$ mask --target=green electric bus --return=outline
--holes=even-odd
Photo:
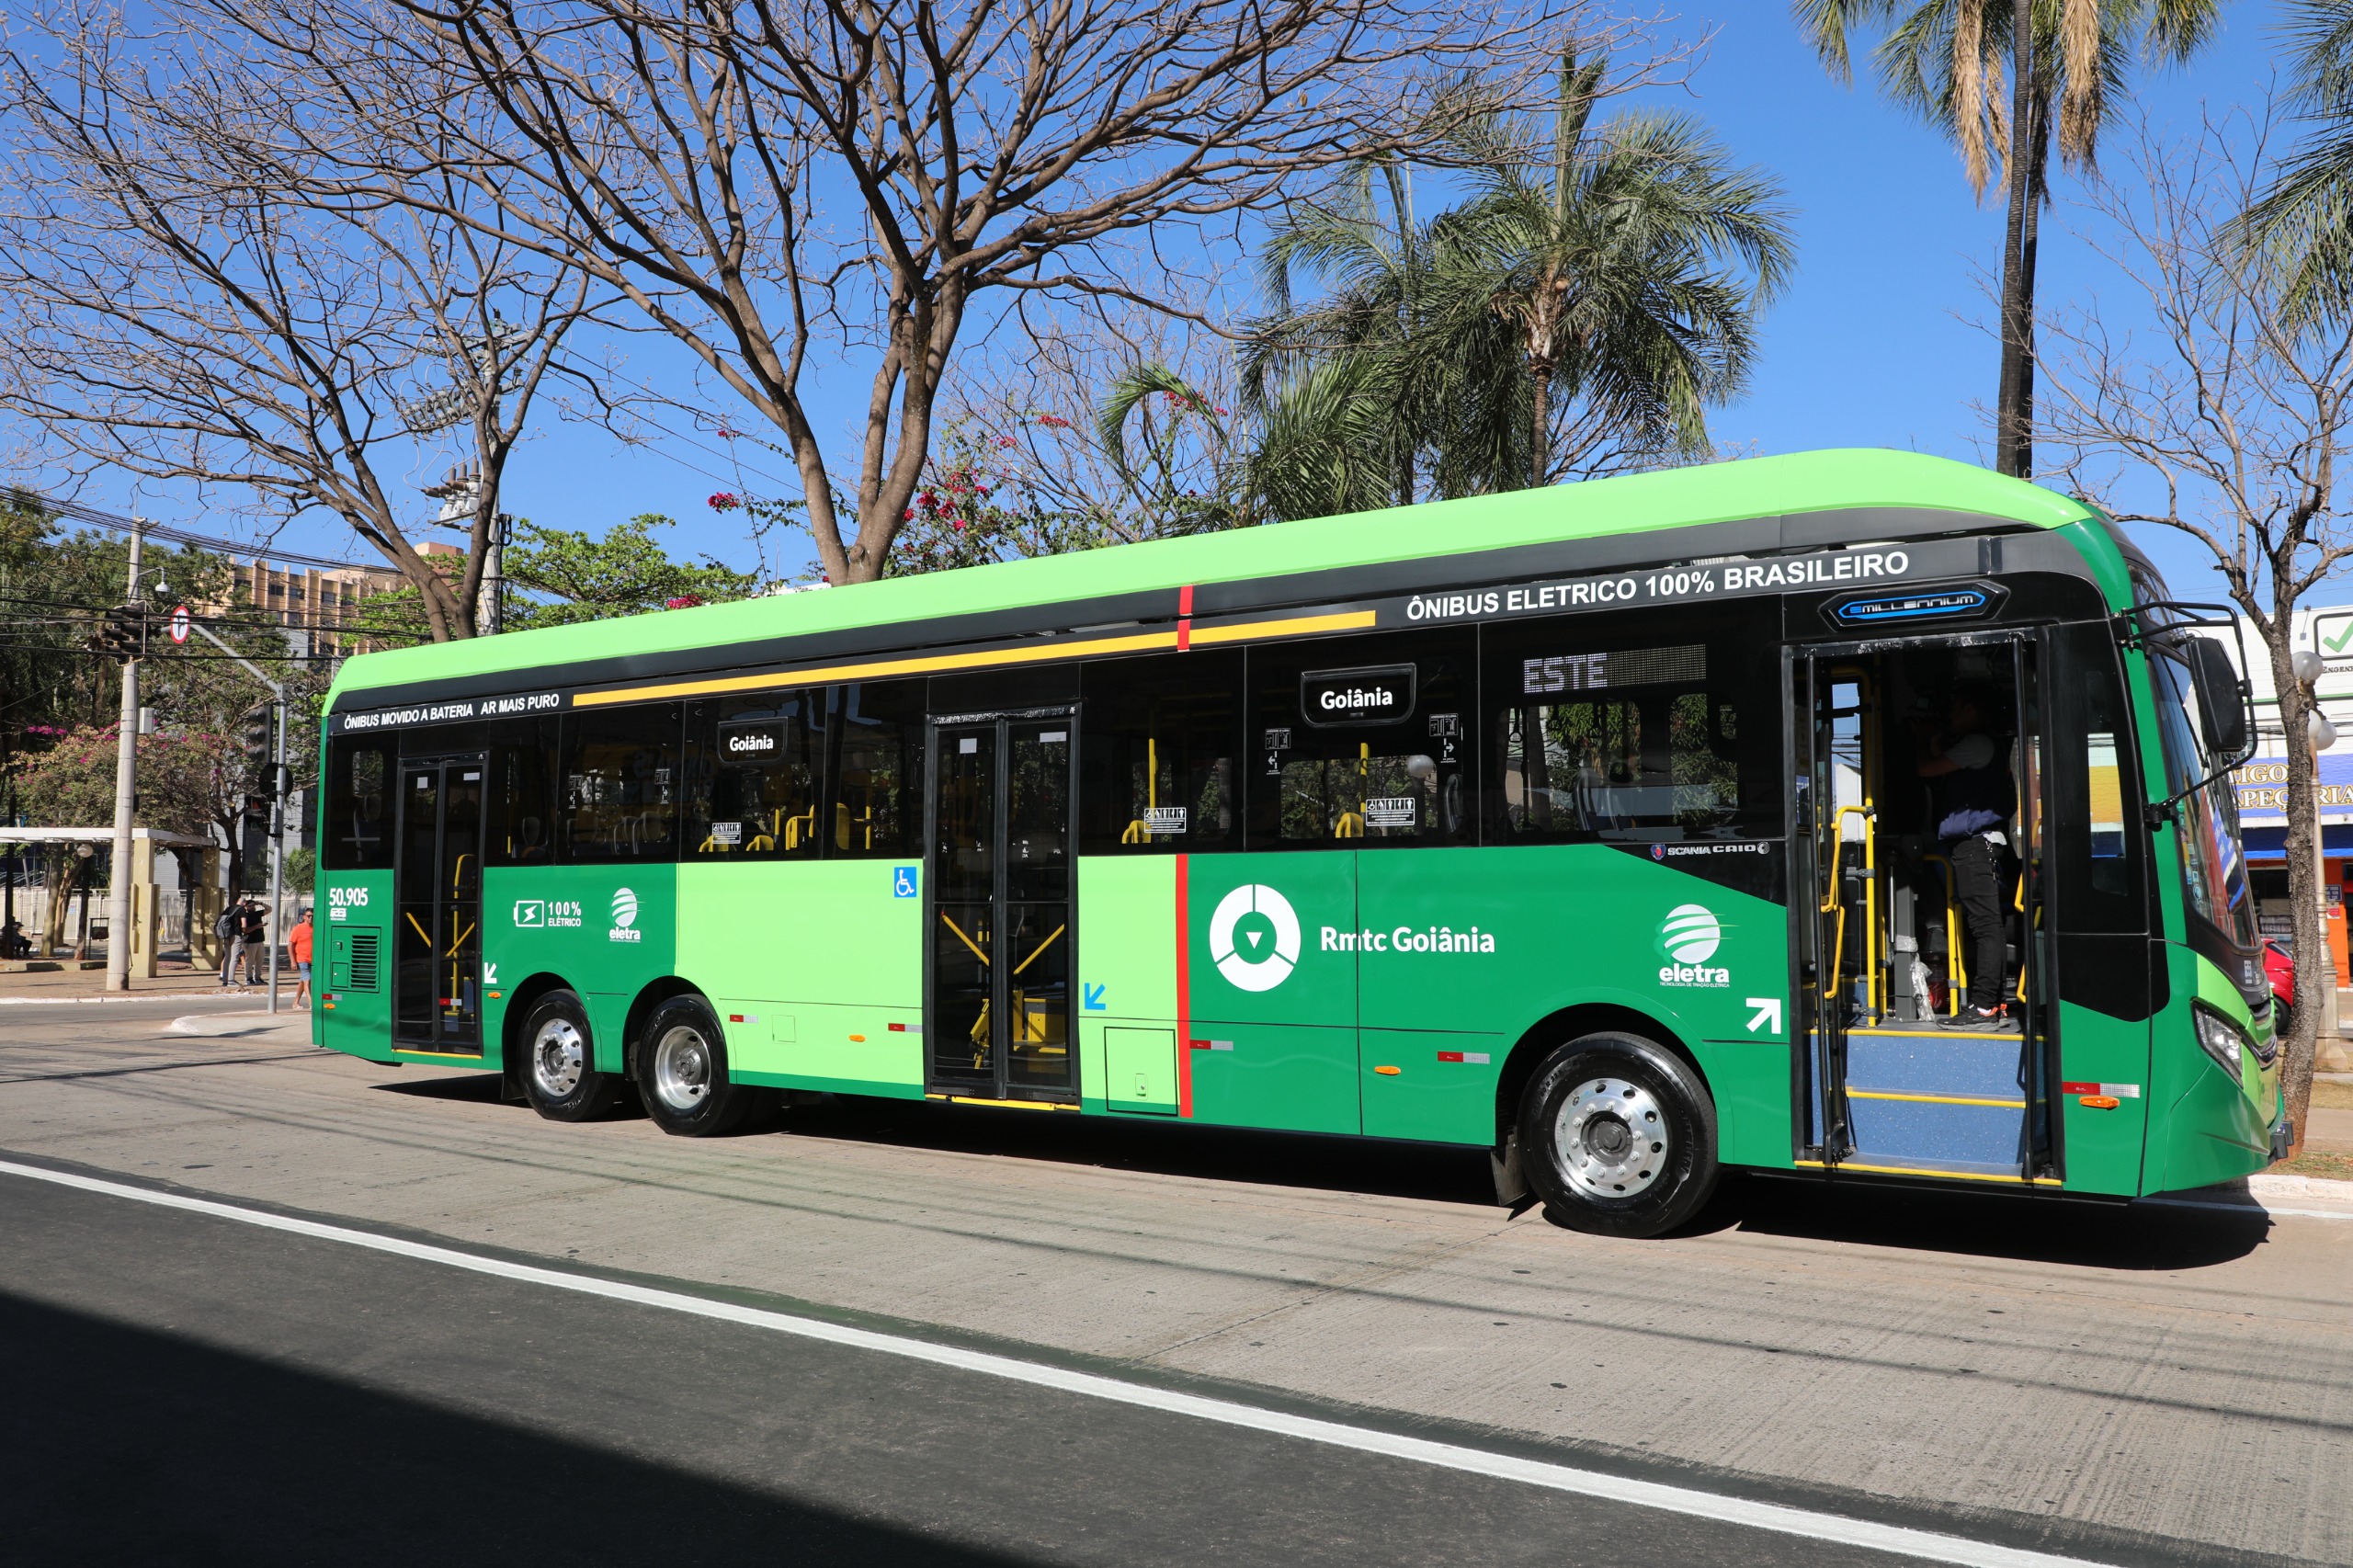
[[[551,1119],[587,1120],[632,1093],[665,1131],[713,1135],[816,1094],[1457,1144],[1489,1151],[1501,1200],[1534,1192],[1564,1225],[1653,1234],[1689,1217],[1724,1168],[2121,1199],[2246,1176],[2285,1147],[2277,1043],[2225,770],[2246,748],[2250,705],[2222,648],[2096,508],[2032,485],[1916,454],[1834,450],[1172,540],[352,658],[332,688],[321,795],[319,1043],[374,1061],[481,1067]],[[1953,1028],[1970,957],[1918,738],[1960,690],[1984,710],[2016,789],[2002,852],[2006,1017]]]

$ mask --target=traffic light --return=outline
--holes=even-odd
[[[133,659],[142,655],[145,618],[142,606],[132,604],[108,608],[103,611],[99,626],[86,644],[93,650],[120,659]]]
[[[247,778],[256,788],[267,788],[272,758],[272,743],[274,736],[273,708],[266,704],[246,712],[243,726],[243,744]]]

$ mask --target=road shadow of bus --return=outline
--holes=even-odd
[[[1096,1166],[1102,1169],[1493,1207],[1495,1194],[1484,1151],[1332,1135],[1181,1125],[1140,1118],[1097,1118],[1059,1113],[939,1107],[914,1102],[842,1098],[790,1108],[775,1128],[790,1136],[915,1147],[973,1154]]]
[[[1760,1234],[2132,1272],[2214,1267],[2244,1258],[2265,1243],[2271,1221],[2258,1207],[2238,1210],[2149,1203],[2122,1204],[2064,1199],[2054,1195],[1942,1190],[1847,1179],[1828,1181],[1746,1173],[1725,1185],[1692,1228],[1694,1232],[1730,1229]]]
[[[1484,1150],[1332,1135],[1180,1125],[1140,1118],[1085,1118],[1064,1113],[939,1106],[904,1100],[829,1096],[791,1108],[744,1137],[785,1136],[1090,1166],[1108,1170],[1496,1209],[1488,1157]],[[1664,1239],[1667,1244],[1730,1231],[2133,1272],[2211,1267],[2245,1257],[2266,1240],[2269,1222],[2262,1211],[2090,1202],[2041,1195],[1905,1187],[1854,1178],[1830,1180],[1732,1171],[1700,1213]],[[450,1101],[496,1103],[502,1096],[497,1074],[478,1073],[376,1085],[384,1092]],[[626,1096],[608,1119],[642,1119],[634,1097]],[[1526,1199],[1514,1210],[1541,1223]]]

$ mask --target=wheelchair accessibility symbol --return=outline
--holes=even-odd
[[[1244,884],[1226,894],[1214,910],[1208,927],[1211,956],[1222,977],[1240,990],[1256,993],[1270,990],[1289,977],[1302,951],[1301,927],[1292,906],[1279,891],[1262,884]]]
[[[894,898],[911,898],[917,895],[917,868],[911,866],[894,867],[892,891]]]

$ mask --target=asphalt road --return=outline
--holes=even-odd
[[[710,1144],[666,1140],[640,1119],[557,1129],[497,1101],[483,1081],[381,1069],[311,1050],[281,1031],[194,1040],[159,1033],[170,1008],[131,1003],[0,1015],[0,1156],[523,1262],[763,1308],[1514,1457],[2114,1563],[2353,1561],[2353,1221],[1839,1193],[1751,1183],[1688,1235],[1641,1244],[1577,1237],[1480,1202],[1483,1167],[1447,1153],[1317,1141],[1100,1129],[1042,1117],[854,1105],[795,1114],[783,1130]],[[1881,1563],[1888,1554],[1284,1437],[975,1372],[4,1175],[0,1176],[0,1475],[6,1556],[28,1562],[408,1561],[1051,1562]]]

